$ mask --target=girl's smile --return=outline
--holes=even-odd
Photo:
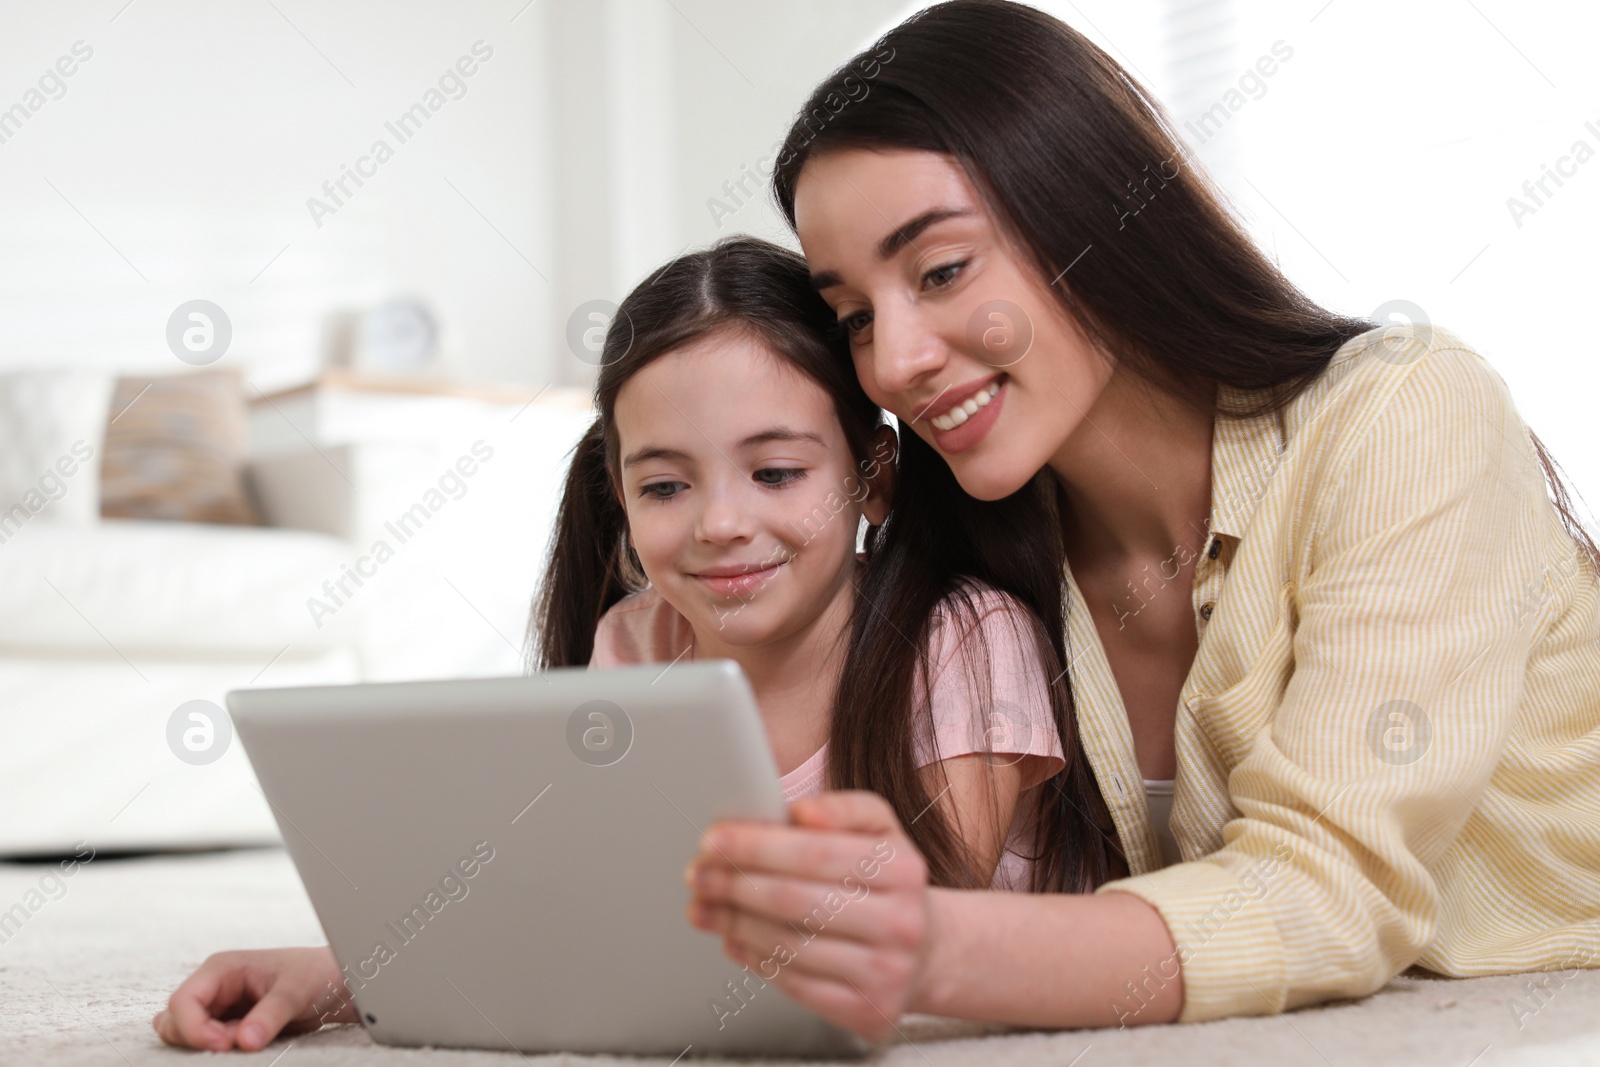
[[[784,562],[769,564],[733,564],[708,568],[691,574],[716,595],[723,597],[749,597],[777,575]]]

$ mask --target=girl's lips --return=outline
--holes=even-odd
[[[962,424],[948,430],[942,430],[929,423],[934,436],[934,443],[939,450],[948,455],[955,454],[971,448],[984,438],[997,420],[1000,409],[1007,395],[1009,376],[1003,376],[998,380],[999,388],[986,405],[981,407]]]
[[[716,595],[721,597],[738,596],[748,596],[776,575],[782,564],[778,563],[765,568],[734,575],[714,575],[694,574],[694,578],[701,582]]]

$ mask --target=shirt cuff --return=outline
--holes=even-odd
[[[1138,897],[1159,911],[1176,946],[1184,985],[1184,1001],[1178,1023],[1197,1022],[1236,1016],[1267,1014],[1283,1010],[1288,994],[1286,957],[1276,923],[1264,897],[1281,860],[1264,856],[1240,875],[1207,860],[1175,864],[1150,873],[1106,882],[1094,892],[1125,892]],[[1137,983],[1129,983],[1129,1011],[1136,1012],[1141,1005]],[[1170,962],[1163,960],[1160,970],[1170,971]]]

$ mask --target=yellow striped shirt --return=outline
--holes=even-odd
[[[1344,344],[1319,380],[1281,412],[1250,420],[1215,420],[1210,528],[1221,549],[1198,556],[1192,596],[1200,645],[1176,709],[1176,793],[1170,823],[1184,861],[1162,868],[1125,710],[1081,592],[1067,570],[1068,659],[1082,738],[1129,859],[1131,874],[1096,890],[1134,893],[1159,910],[1178,948],[1178,962],[1132,977],[1123,1011],[1131,1015],[1181,963],[1186,996],[1180,1022],[1268,1012],[1371,993],[1412,964],[1453,977],[1600,966],[1600,595],[1593,566],[1564,529],[1547,494],[1530,438],[1503,380],[1477,352],[1438,326],[1376,328]],[[1223,386],[1219,402],[1250,396]]]

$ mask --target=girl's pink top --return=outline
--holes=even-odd
[[[1025,890],[1029,887],[1036,790],[1066,766],[1050,708],[1045,670],[1037,655],[1028,610],[1006,594],[980,586],[973,600],[985,643],[977,640],[970,623],[964,630],[945,604],[939,607],[930,627],[932,739],[928,719],[920,719],[915,734],[918,766],[981,752],[999,765],[1021,765],[1022,787],[1006,848],[993,879],[992,888]],[[695,637],[690,623],[651,586],[614,604],[599,621],[590,669],[695,659]],[[780,779],[787,801],[814,795],[827,787],[827,742],[819,750]],[[923,689],[919,677],[916,695],[920,706]]]

